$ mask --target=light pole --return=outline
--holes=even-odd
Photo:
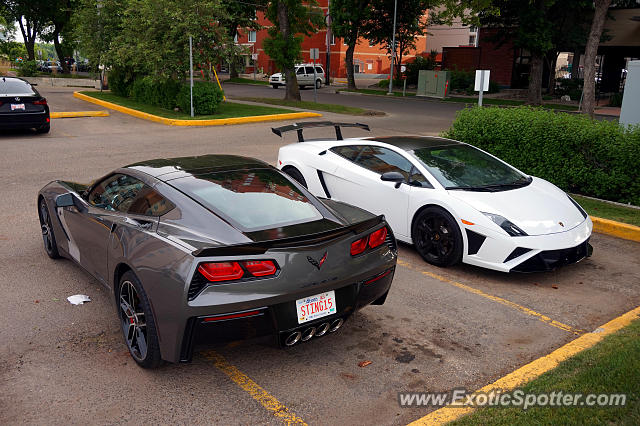
[[[394,2],[394,11],[393,24],[392,47],[392,53],[391,58],[390,73],[388,95],[392,95],[393,83],[393,73],[395,54],[395,44],[396,24],[397,2],[396,0]]]

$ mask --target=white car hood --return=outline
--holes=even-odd
[[[524,187],[511,190],[495,192],[477,192],[457,190],[449,190],[448,192],[451,196],[463,201],[479,211],[501,215],[519,227],[529,235],[541,235],[568,231],[581,223],[585,220],[582,214],[563,191],[545,180],[534,177],[532,183]]]

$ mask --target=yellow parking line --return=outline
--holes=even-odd
[[[88,117],[105,117],[109,116],[109,111],[77,111],[73,112],[50,112],[50,118],[54,119],[59,118],[65,118]]]
[[[506,392],[515,389],[538,377],[557,366],[560,362],[564,361],[601,341],[604,337],[613,333],[628,325],[640,317],[640,306],[604,324],[594,331],[583,335],[547,355],[537,359],[490,384],[480,389],[475,393]],[[467,406],[462,407],[458,404],[454,403],[434,411],[424,417],[413,422],[408,426],[439,425],[453,421],[472,412],[474,408]]]
[[[427,271],[415,269],[410,263],[398,259],[397,264],[404,267],[414,270],[422,274],[454,286],[469,292],[512,308],[534,317],[540,321],[552,326],[572,333],[578,335],[583,333],[583,330],[577,329],[552,319],[545,315],[523,306],[500,297],[486,293],[480,290],[458,282],[449,279],[440,275]]]
[[[295,425],[306,426],[307,424],[293,413],[289,409],[251,379],[231,364],[221,355],[214,351],[206,351],[201,353],[209,360],[213,361],[213,364],[224,373],[235,383],[266,409],[282,422],[289,425]]]

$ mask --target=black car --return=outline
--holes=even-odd
[[[0,130],[11,129],[26,129],[33,128],[39,133],[48,133],[50,129],[50,114],[47,102],[30,83],[18,78],[0,77]]]

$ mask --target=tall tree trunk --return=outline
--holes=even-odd
[[[21,16],[18,20],[21,33],[23,37],[24,43],[27,53],[28,60],[31,61],[35,60],[35,41],[37,34],[37,28],[32,28],[30,23],[27,19],[23,25],[22,18]]]
[[[595,97],[595,61],[600,40],[607,12],[612,0],[595,0],[595,9],[592,23],[585,49],[584,82],[583,95],[583,105],[582,103],[583,112],[591,117],[594,117]]]
[[[354,90],[357,88],[355,83],[354,72],[354,67],[353,58],[355,47],[355,41],[354,43],[349,45],[346,51],[345,57],[345,61],[347,76],[348,89],[352,89]]]
[[[543,55],[538,53],[532,53],[530,70],[528,92],[527,103],[531,105],[540,105],[542,102],[541,90],[543,70]]]
[[[579,77],[579,68],[581,55],[581,51],[577,49],[576,50],[573,55],[571,74],[571,79],[578,79]]]
[[[559,52],[554,51],[550,53],[551,57],[548,61],[549,65],[549,74],[547,94],[551,96],[555,95],[556,75],[556,69]]]
[[[59,34],[57,30],[56,30],[53,35],[53,40],[55,49],[62,68],[62,72],[65,74],[69,74],[69,68],[67,63],[66,63],[63,50],[59,40]]]
[[[286,83],[285,100],[301,101],[301,98],[297,80],[294,68],[290,67],[284,67],[284,71],[286,79]],[[277,12],[278,19],[280,26],[280,30],[284,40],[288,40],[290,36],[290,29],[287,6],[284,1],[278,1]]]
[[[232,78],[238,78],[237,63],[237,56],[233,52],[230,59],[229,68],[229,77]],[[237,24],[235,27],[231,29],[230,34],[230,35],[233,41],[234,40],[238,33],[237,28]]]

